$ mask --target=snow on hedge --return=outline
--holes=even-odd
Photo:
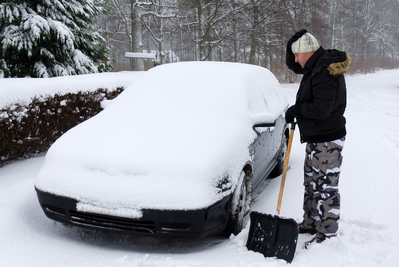
[[[53,96],[56,94],[76,93],[80,91],[93,91],[100,88],[111,90],[119,87],[123,87],[125,88],[145,72],[113,72],[111,73],[104,73],[88,74],[72,76],[68,76],[49,78],[10,78],[0,79],[0,110],[11,105],[20,105],[29,103],[34,97],[47,96]]]

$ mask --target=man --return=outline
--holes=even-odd
[[[305,243],[305,248],[312,243],[321,243],[326,239],[337,235],[340,213],[340,196],[338,188],[338,183],[342,161],[342,151],[344,144],[346,133],[344,112],[346,107],[346,86],[343,73],[349,69],[350,59],[346,53],[336,50],[325,50],[319,44],[316,38],[305,30],[301,30],[293,35],[287,44],[286,59],[287,66],[296,73],[303,75],[296,97],[296,104],[288,108],[285,115],[287,123],[294,123],[295,117],[299,127],[301,143],[306,142],[306,155],[304,165],[304,184],[305,190],[303,207],[304,213],[302,222],[298,224],[300,233],[306,233],[315,234],[314,238]]]

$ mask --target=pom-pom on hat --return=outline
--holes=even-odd
[[[321,47],[320,46],[317,40],[313,35],[309,33],[306,33],[296,41],[293,43],[291,48],[293,53],[302,53],[313,52],[319,49]]]

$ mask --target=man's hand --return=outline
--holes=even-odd
[[[294,105],[290,107],[289,107],[286,112],[285,115],[285,121],[288,123],[294,123],[296,115],[295,111],[295,107]]]

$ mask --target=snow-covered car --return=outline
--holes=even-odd
[[[48,218],[64,223],[82,227],[108,229],[140,234],[177,237],[202,237],[213,234],[237,234],[242,230],[244,216],[249,212],[252,192],[264,179],[281,175],[285,157],[288,129],[283,116],[288,104],[275,76],[265,68],[246,64],[214,62],[185,62],[167,64],[155,67],[142,75],[114,100],[102,103],[104,110],[94,117],[71,129],[55,142],[47,153],[44,164],[35,182],[35,187],[40,205]]]

